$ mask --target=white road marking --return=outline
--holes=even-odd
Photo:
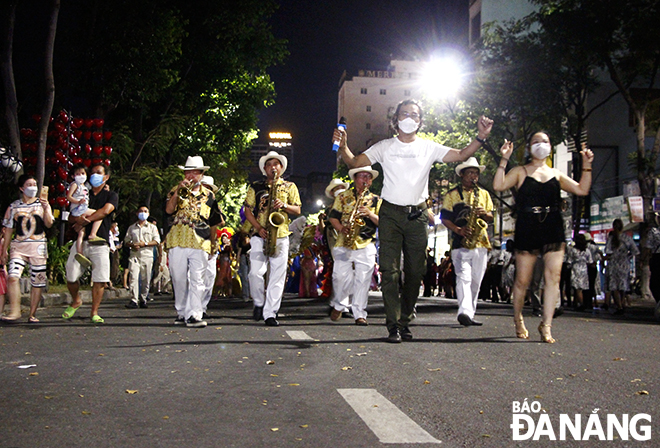
[[[337,390],[379,439],[381,443],[442,443],[424,430],[394,405],[374,389],[339,389]]]
[[[313,338],[308,335],[303,331],[286,331],[290,338],[294,340],[314,340]]]

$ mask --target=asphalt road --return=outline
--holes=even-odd
[[[106,301],[100,308],[106,324],[90,324],[88,304],[68,323],[59,318],[64,307],[51,307],[40,310],[41,324],[0,325],[0,447],[9,447],[321,447],[480,447],[547,446],[578,447],[660,446],[660,325],[654,320],[652,304],[639,303],[620,319],[603,312],[594,314],[567,312],[552,323],[556,344],[541,344],[536,329],[540,318],[525,318],[532,337],[529,341],[515,339],[511,305],[479,302],[478,319],[485,323],[482,327],[462,327],[455,321],[456,301],[422,298],[419,303],[411,342],[387,344],[381,296],[374,293],[370,299],[368,328],[355,326],[352,319],[330,322],[327,304],[320,300],[285,298],[280,316],[281,327],[272,328],[251,320],[251,305],[232,300],[211,302],[209,326],[200,330],[173,325],[175,315],[171,297],[158,297],[148,309],[126,310],[123,301]],[[560,415],[581,416],[580,435],[593,431],[587,440],[550,441],[547,432],[538,431],[540,440],[513,440],[513,402],[526,403],[543,408],[540,412],[526,412],[540,430],[542,413],[547,415],[558,440]],[[647,413],[651,421],[637,420],[635,436],[649,426],[647,441],[636,441],[630,431],[625,442],[615,430],[610,440],[600,440],[595,422],[587,424],[591,414],[598,414],[606,438],[608,413],[620,420]],[[428,435],[429,439],[416,439],[418,432]]]

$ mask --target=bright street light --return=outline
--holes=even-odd
[[[439,58],[435,58],[426,63],[421,79],[421,88],[429,99],[446,99],[455,96],[461,87],[463,75],[461,67],[457,59],[450,56],[446,56]]]
[[[316,201],[316,205],[320,208],[321,206],[322,208],[324,204],[323,200],[319,199]]]

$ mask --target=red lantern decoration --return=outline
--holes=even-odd
[[[72,158],[72,162],[77,165],[83,163],[83,159],[81,157],[77,156],[73,156]]]
[[[38,124],[41,120],[41,116],[42,115],[36,114],[32,116],[32,119]]]
[[[92,136],[92,132],[90,131],[85,131],[83,134],[84,138],[87,140],[91,140]]]
[[[56,193],[59,194],[63,194],[66,190],[66,188],[63,182],[56,183],[54,188]]]
[[[92,136],[94,140],[94,141],[98,142],[102,140],[103,137],[103,133],[101,132],[93,132]]]
[[[90,159],[83,159],[82,162],[85,166],[87,168],[89,168],[91,166],[92,160]]]
[[[92,164],[95,165],[101,164],[103,163],[103,159],[99,158],[93,158],[92,160]]]
[[[59,114],[59,118],[63,123],[67,123],[69,121],[69,117],[65,111],[63,109]]]
[[[94,146],[92,150],[92,152],[94,156],[98,156],[102,155],[103,149],[103,147],[101,146]]]
[[[69,203],[69,201],[65,198],[67,197],[60,196],[62,197],[58,197],[56,200],[57,205],[61,207],[61,208],[65,208],[68,207]]]
[[[111,161],[109,159],[105,159],[103,163],[106,167],[109,167],[111,165]]]
[[[77,129],[84,125],[84,120],[80,118],[76,118],[72,120],[72,128]]]
[[[104,139],[107,141],[109,141],[110,140],[112,136],[112,132],[110,131],[105,131],[103,135]]]
[[[75,130],[73,133],[74,136],[78,139],[82,138],[83,134],[83,131],[79,130]]]
[[[92,148],[90,144],[86,144],[84,147],[84,152],[86,155],[90,155]]]
[[[78,148],[74,146],[70,146],[68,150],[68,154],[70,157],[77,156],[78,154]]]
[[[86,128],[92,128],[92,127],[94,124],[94,119],[89,118],[84,120],[84,124]]]
[[[104,152],[106,156],[110,156],[112,152],[112,147],[108,146],[105,146],[104,148]]]
[[[60,122],[55,122],[54,125],[55,128],[58,133],[62,133],[66,128],[64,124]]]
[[[59,178],[63,181],[67,180],[68,174],[66,170],[64,167],[59,167],[57,170],[57,174]]]
[[[104,124],[104,120],[100,118],[96,118],[94,121],[94,124],[96,128],[102,128]]]

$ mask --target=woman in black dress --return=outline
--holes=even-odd
[[[583,146],[581,153],[583,165],[581,178],[579,184],[556,169],[548,166],[547,161],[552,149],[548,135],[540,131],[532,136],[529,142],[531,162],[526,165],[516,167],[505,174],[506,165],[513,150],[513,143],[506,141],[501,149],[502,158],[495,174],[493,188],[498,192],[514,187],[518,190],[516,197],[516,207],[518,215],[515,228],[516,268],[516,276],[513,293],[514,313],[514,321],[517,338],[529,339],[529,334],[524,324],[522,313],[525,293],[530,283],[536,259],[539,254],[543,256],[545,288],[543,294],[543,317],[538,329],[542,342],[555,343],[551,333],[551,324],[556,302],[559,298],[559,282],[565,247],[564,229],[560,207],[560,189],[582,197],[588,193],[591,185],[591,165],[594,157],[592,151]]]

